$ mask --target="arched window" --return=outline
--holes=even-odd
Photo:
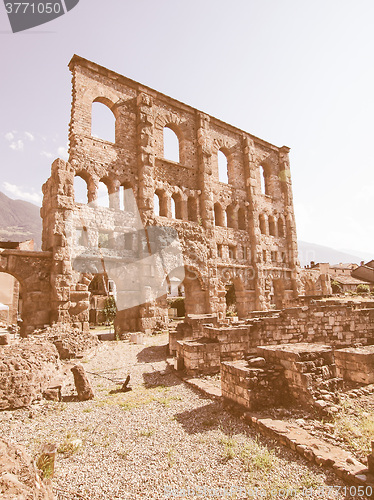
[[[270,195],[269,188],[269,176],[266,168],[261,165],[260,166],[260,175],[261,189],[261,193],[266,195]]]
[[[7,325],[12,325],[17,324],[17,321],[22,312],[22,303],[21,284],[14,276],[8,273],[0,272],[0,304],[3,306],[0,311],[0,322],[4,323]],[[27,288],[25,288],[26,292]]]
[[[91,128],[91,136],[110,142],[115,143],[115,122],[116,120],[114,114],[106,104],[104,104],[98,100],[97,100],[92,103]]]
[[[195,197],[191,196],[189,196],[187,202],[188,220],[191,221],[197,221],[198,213],[197,203],[197,199]]]
[[[227,220],[227,227],[232,228],[237,228],[236,214],[234,207],[231,205],[230,204],[227,208],[226,212]]]
[[[163,130],[164,150],[164,158],[167,160],[179,163],[180,159],[179,146],[179,139],[176,133],[169,126],[165,126]]]
[[[267,222],[265,217],[262,213],[259,217],[259,222],[261,233],[265,235],[267,234]]]
[[[87,183],[80,175],[76,175],[74,179],[74,197],[75,203],[79,203],[86,204],[88,203],[88,188]]]
[[[246,217],[245,210],[242,206],[238,211],[238,226],[239,230],[246,230]]]
[[[160,199],[159,195],[155,193],[154,196],[154,213],[156,216],[160,216]]]
[[[175,194],[172,195],[172,213],[174,212],[173,218],[178,219],[182,219],[182,200],[180,194],[175,193]]]
[[[218,203],[217,202],[214,206],[214,213],[215,225],[218,226],[224,226],[225,221],[224,212],[220,204]]]
[[[274,236],[276,236],[276,224],[275,220],[273,216],[270,216],[269,219],[269,235]]]
[[[100,181],[98,186],[97,199],[97,205],[103,207],[109,208],[110,205],[109,200],[109,194],[107,185],[104,182]]]
[[[218,172],[219,180],[220,182],[228,184],[228,162],[227,157],[220,149],[217,153],[218,163]]]
[[[284,238],[284,222],[282,217],[279,217],[278,222],[278,236],[282,238],[283,236]]]

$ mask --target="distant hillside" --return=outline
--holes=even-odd
[[[333,264],[344,263],[355,263],[360,264],[361,261],[367,261],[374,257],[374,253],[370,258],[364,251],[361,255],[355,255],[324,246],[298,240],[299,257],[302,268],[303,267],[313,261],[320,264],[321,262]]]
[[[5,241],[22,241],[34,238],[36,249],[41,249],[41,244],[42,222],[40,215],[40,207],[28,202],[20,200],[12,200],[0,191],[0,240]]]

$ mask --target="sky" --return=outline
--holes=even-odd
[[[58,157],[67,159],[67,140],[71,100],[71,76],[67,66],[74,53],[142,83],[279,146],[290,146],[291,172],[298,239],[343,250],[372,253],[374,248],[373,206],[374,196],[374,160],[371,150],[374,133],[374,2],[370,0],[230,0],[81,0],[74,9],[54,21],[20,33],[12,34],[3,3],[0,4],[0,55],[1,79],[0,149],[1,161],[0,190],[12,198],[41,203],[41,187],[50,175],[50,164]]]

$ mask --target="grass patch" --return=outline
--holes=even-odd
[[[140,436],[149,437],[150,437],[155,433],[155,429],[143,429],[145,430],[141,430],[139,433]]]
[[[125,411],[130,411],[139,407],[155,402],[159,403],[166,407],[170,406],[173,401],[181,400],[181,396],[168,396],[167,394],[170,388],[159,384],[158,386],[148,387],[141,386],[133,389],[133,391],[120,395],[121,400],[117,399],[112,400],[117,404]]]
[[[45,479],[49,479],[53,477],[54,473],[54,458],[51,457],[47,455],[43,454],[38,459],[36,464],[38,469],[41,473],[42,478]]]
[[[77,452],[81,448],[82,444],[81,440],[76,438],[75,436],[68,433],[65,438],[63,442],[59,444],[58,449],[57,447],[57,452],[66,456],[70,456]]]
[[[175,451],[173,447],[171,448],[170,448],[167,454],[168,463],[168,467],[171,468],[175,465]]]
[[[373,412],[364,410],[358,403],[359,402],[343,396],[341,396],[341,403],[340,401],[341,410],[334,418],[333,422],[335,436],[339,437],[356,456],[362,460],[371,452],[371,443],[374,439],[374,416]]]
[[[266,447],[262,446],[255,440],[246,443],[241,450],[240,457],[243,463],[244,468],[247,472],[260,471],[267,473],[275,466],[277,465],[279,461],[275,454],[273,450],[270,450]]]
[[[223,457],[222,457],[224,461],[227,461],[233,459],[236,455],[236,449],[238,445],[236,441],[233,438],[225,436],[220,438],[220,442],[223,446],[224,448]]]

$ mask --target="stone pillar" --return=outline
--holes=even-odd
[[[199,188],[201,192],[200,201],[200,215],[202,219],[202,224],[206,231],[206,244],[208,248],[208,258],[206,263],[204,263],[208,272],[208,285],[207,287],[209,312],[218,313],[221,308],[220,304],[218,274],[215,255],[216,255],[214,232],[214,214],[213,191],[212,166],[212,142],[209,133],[209,129],[210,117],[201,112],[197,112],[196,121],[197,119],[197,137]]]
[[[251,247],[251,264],[253,268],[255,293],[255,306],[257,310],[261,310],[266,309],[265,296],[265,282],[263,275],[261,260],[262,249],[260,244],[261,238],[261,232],[259,222],[259,216],[260,212],[256,196],[257,183],[256,176],[256,154],[253,141],[247,136],[242,136],[242,143],[244,163],[244,168],[246,183],[248,208],[247,229],[250,235]]]
[[[288,250],[288,260],[291,271],[291,279],[294,298],[297,298],[302,287],[300,279],[300,266],[298,258],[298,253],[296,227],[293,205],[292,189],[290,168],[289,155],[290,148],[283,146],[280,150],[279,157],[280,167],[279,172],[282,191],[284,195],[284,209],[286,216],[286,238]]]
[[[153,209],[154,183],[153,172],[155,165],[155,157],[153,147],[153,142],[154,120],[152,108],[152,97],[144,93],[140,93],[137,98],[137,134],[138,156],[139,196],[138,202],[139,206],[139,210],[143,221],[147,215],[152,215]]]

